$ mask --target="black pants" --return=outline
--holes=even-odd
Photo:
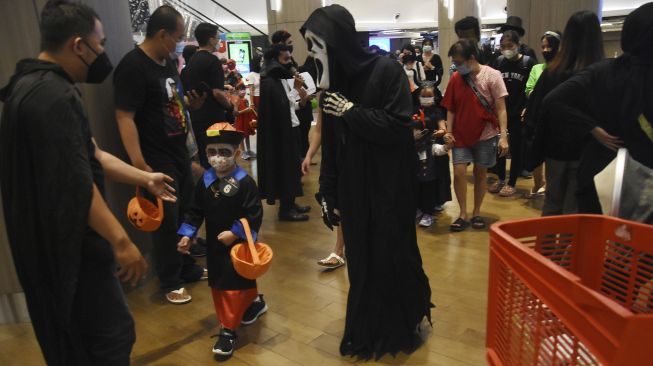
[[[171,165],[152,167],[156,171],[169,175],[175,180],[171,185],[176,191],[177,203],[164,202],[164,218],[159,229],[152,233],[153,256],[155,269],[160,281],[161,288],[165,293],[183,287],[184,282],[190,282],[198,280],[202,274],[202,268],[195,265],[195,261],[191,256],[182,254],[177,251],[177,244],[179,240],[177,232],[182,222],[189,203],[192,198],[193,182],[189,163],[182,168]]]
[[[75,328],[74,332],[78,332],[90,365],[129,365],[132,347],[135,341],[134,323],[128,308],[118,279],[115,275],[116,266],[112,249],[109,243],[98,237],[84,241],[76,293],[73,305],[73,323]]]
[[[428,181],[424,182],[418,182],[418,198],[417,203],[420,211],[425,214],[432,215],[434,208],[436,204],[437,192],[437,187],[434,181]]]
[[[509,133],[508,138],[511,160],[510,177],[508,183],[509,186],[515,187],[517,179],[521,174],[523,167],[522,123],[519,116],[508,118],[508,129]],[[497,159],[497,163],[495,167],[497,174],[500,180],[506,180],[506,157],[501,157]]]
[[[198,149],[198,155],[201,166],[206,169],[211,169],[206,153],[207,140],[206,131],[213,123],[212,122],[194,121],[193,119],[192,124],[193,130]]]

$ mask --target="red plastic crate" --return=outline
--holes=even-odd
[[[490,229],[490,266],[486,349],[488,364],[507,366],[584,365],[638,366],[653,365],[653,240],[653,226],[597,215],[569,215],[496,223]]]

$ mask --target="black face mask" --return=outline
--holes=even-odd
[[[85,82],[91,84],[100,84],[106,79],[113,69],[113,66],[105,51],[101,54],[99,54],[84,40],[82,40],[91,51],[97,55],[96,59],[90,65],[80,56],[78,56],[83,63],[88,67],[87,77]]]
[[[545,51],[543,52],[542,53],[544,58],[547,64],[548,63],[549,63],[555,58],[556,54],[552,51]]]
[[[293,46],[294,45],[289,45],[288,44],[287,49],[292,55],[294,49]]]

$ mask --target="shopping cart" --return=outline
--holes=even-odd
[[[638,366],[653,365],[653,226],[605,216],[591,215],[567,215],[498,223],[492,226],[490,234],[490,266],[486,349],[488,364],[493,365],[514,366],[549,365],[572,366],[601,365]]]

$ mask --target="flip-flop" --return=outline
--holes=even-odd
[[[461,232],[465,230],[470,226],[470,222],[467,221],[459,217],[458,219],[453,222],[450,226],[450,230],[453,232]]]
[[[185,288],[182,287],[182,288],[168,292],[165,296],[167,300],[168,301],[173,304],[177,304],[177,305],[189,303],[192,299],[192,298],[188,292],[186,292]],[[178,297],[174,295],[179,295],[183,297]]]
[[[484,229],[486,226],[486,224],[483,219],[479,216],[473,216],[470,221],[474,229]]]
[[[345,259],[332,252],[329,256],[323,259],[318,261],[318,265],[326,267],[332,269],[338,268],[346,264]],[[333,263],[333,260],[335,260],[335,263]]]

